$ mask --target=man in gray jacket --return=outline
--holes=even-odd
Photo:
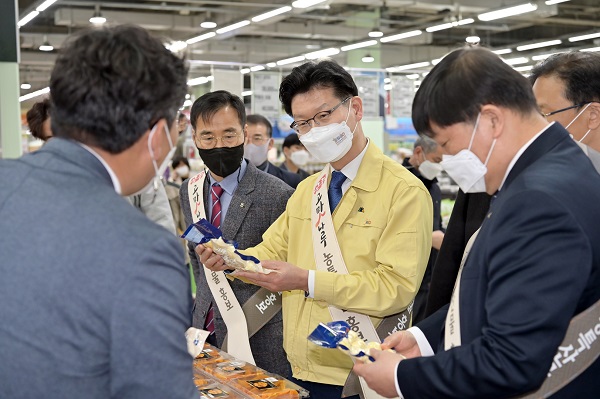
[[[187,69],[183,62],[141,28],[126,25],[87,31],[67,42],[58,57],[50,79],[53,138],[40,150],[16,160],[0,160],[0,321],[0,397],[13,399],[41,397],[50,399],[77,398],[92,399],[99,398],[192,398],[198,395],[192,380],[192,357],[187,353],[184,335],[190,324],[191,301],[189,273],[183,266],[183,258],[177,238],[132,207],[123,197],[141,191],[160,175],[175,147],[176,131],[173,127],[177,110],[185,98]]]

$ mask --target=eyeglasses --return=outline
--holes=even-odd
[[[329,120],[330,115],[343,104],[353,97],[349,96],[342,101],[331,109],[326,111],[320,111],[312,118],[304,120],[295,121],[289,126],[299,134],[305,134],[309,132],[311,128],[311,121],[313,121],[316,125],[327,124]]]
[[[262,136],[252,136],[248,137],[248,142],[258,146],[262,145],[265,142],[269,140],[269,138],[266,138]]]
[[[220,140],[222,144],[226,147],[233,147],[237,145],[240,133],[226,133],[219,137],[211,134],[204,135],[200,135],[199,140],[200,146],[204,149],[211,149],[216,147],[218,141]]]
[[[563,112],[574,108],[579,108],[589,103],[587,102],[583,102],[585,103],[581,103],[574,105],[561,109],[547,113],[542,113],[544,112],[540,113],[546,118],[555,114]]]

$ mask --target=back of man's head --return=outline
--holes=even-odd
[[[198,98],[193,104],[190,113],[190,123],[195,131],[198,118],[201,118],[204,123],[208,123],[212,119],[214,115],[222,109],[228,107],[233,107],[237,114],[242,128],[243,129],[246,123],[246,115],[244,103],[239,97],[224,90],[219,90],[207,93]]]
[[[44,121],[50,117],[50,100],[47,98],[43,100],[35,103],[29,111],[27,112],[26,117],[29,129],[32,135],[36,138],[42,140],[46,140],[48,139],[44,134],[43,129],[43,125]]]
[[[565,88],[564,96],[574,104],[581,104],[592,101],[600,101],[600,54],[591,52],[577,52],[560,53],[552,55],[542,62],[534,67],[529,78],[532,86],[538,78],[554,76],[564,82]]]
[[[475,120],[483,105],[489,104],[510,109],[525,116],[537,110],[536,101],[529,83],[526,78],[489,50],[481,47],[468,47],[452,51],[440,61],[423,80],[414,98],[412,109],[413,124],[417,132],[432,137],[431,122],[443,128],[461,122],[471,122]]]
[[[247,116],[246,121],[247,125],[256,125],[261,124],[265,126],[266,128],[268,137],[271,138],[272,136],[272,126],[269,120],[265,117],[259,114],[252,114]]]
[[[294,68],[289,75],[284,78],[280,86],[279,97],[287,114],[292,115],[291,103],[294,96],[307,92],[314,88],[331,88],[338,99],[342,100],[349,96],[358,96],[358,89],[351,75],[341,66],[334,61],[330,60],[322,60],[320,61],[311,61]]]
[[[438,147],[438,146],[437,142],[429,137],[421,135],[417,138],[417,139],[414,144],[414,149],[420,147],[424,153],[426,155],[436,151]]]
[[[129,148],[148,130],[161,119],[165,117],[170,127],[187,91],[187,69],[183,60],[172,54],[158,39],[154,38],[144,29],[129,24],[113,27],[88,30],[69,39],[59,55],[51,75],[50,86],[52,105],[52,129],[55,136],[73,139],[92,146],[96,146],[110,153],[117,154]]]

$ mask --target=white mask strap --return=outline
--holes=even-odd
[[[487,156],[485,161],[484,166],[487,166],[489,160],[491,156],[493,150],[496,143],[496,139],[494,139],[491,146],[490,150]]]
[[[591,104],[591,102],[587,104],[575,117],[565,128],[566,129],[568,129],[578,118]],[[586,134],[587,136],[587,133]]]
[[[591,130],[590,128],[586,133],[586,134],[577,142],[582,143],[585,138],[587,137]]]
[[[479,113],[476,120],[472,134],[469,145],[468,150],[470,150],[472,145],[473,139],[474,141],[474,136],[478,127],[478,126],[480,119],[481,113]]]

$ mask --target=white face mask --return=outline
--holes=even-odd
[[[578,118],[591,104],[592,103],[588,103],[573,119],[565,128],[565,129],[569,130],[568,129]],[[580,143],[584,142],[583,141],[587,136],[590,133],[591,129],[589,129],[580,140],[577,141]],[[573,138],[573,136],[571,133],[571,138]]]
[[[442,167],[448,174],[459,186],[463,192],[468,193],[486,192],[485,176],[487,172],[487,165],[496,142],[496,139],[494,139],[484,164],[471,150],[472,143],[479,123],[481,114],[479,114],[476,121],[468,149],[464,149],[452,156],[448,155],[444,155],[441,164]]]
[[[334,123],[324,126],[315,126],[307,133],[299,136],[300,141],[317,161],[324,163],[328,163],[337,161],[347,154],[351,147],[354,132],[358,125],[358,121],[352,132],[347,125],[351,107],[351,100],[347,117],[345,121],[341,123]]]
[[[153,166],[155,170],[155,175],[141,190],[131,195],[136,195],[146,193],[148,193],[152,191],[156,192],[158,189],[158,184],[161,184],[160,181],[163,177],[164,173],[166,170],[176,149],[172,142],[171,138],[170,133],[166,124],[165,123],[164,128],[169,143],[170,149],[168,153],[159,168],[157,165],[157,162],[154,155],[151,144],[153,136],[155,133],[157,125],[154,125],[148,137],[148,149],[152,159]]]
[[[175,171],[179,177],[185,178],[186,177],[189,175],[189,169],[187,165],[183,165],[175,169]]]
[[[308,151],[304,150],[297,150],[299,151],[295,151],[290,154],[290,159],[296,166],[301,167],[305,166],[308,162],[309,158],[309,154]]]
[[[426,159],[423,152],[423,156],[425,159],[418,167],[419,172],[425,179],[432,180],[441,172],[443,168],[439,163],[435,163],[430,161]]]
[[[251,143],[244,145],[244,157],[251,163],[255,166],[259,166],[266,162],[268,158],[268,152],[269,140],[264,144],[259,146]]]

